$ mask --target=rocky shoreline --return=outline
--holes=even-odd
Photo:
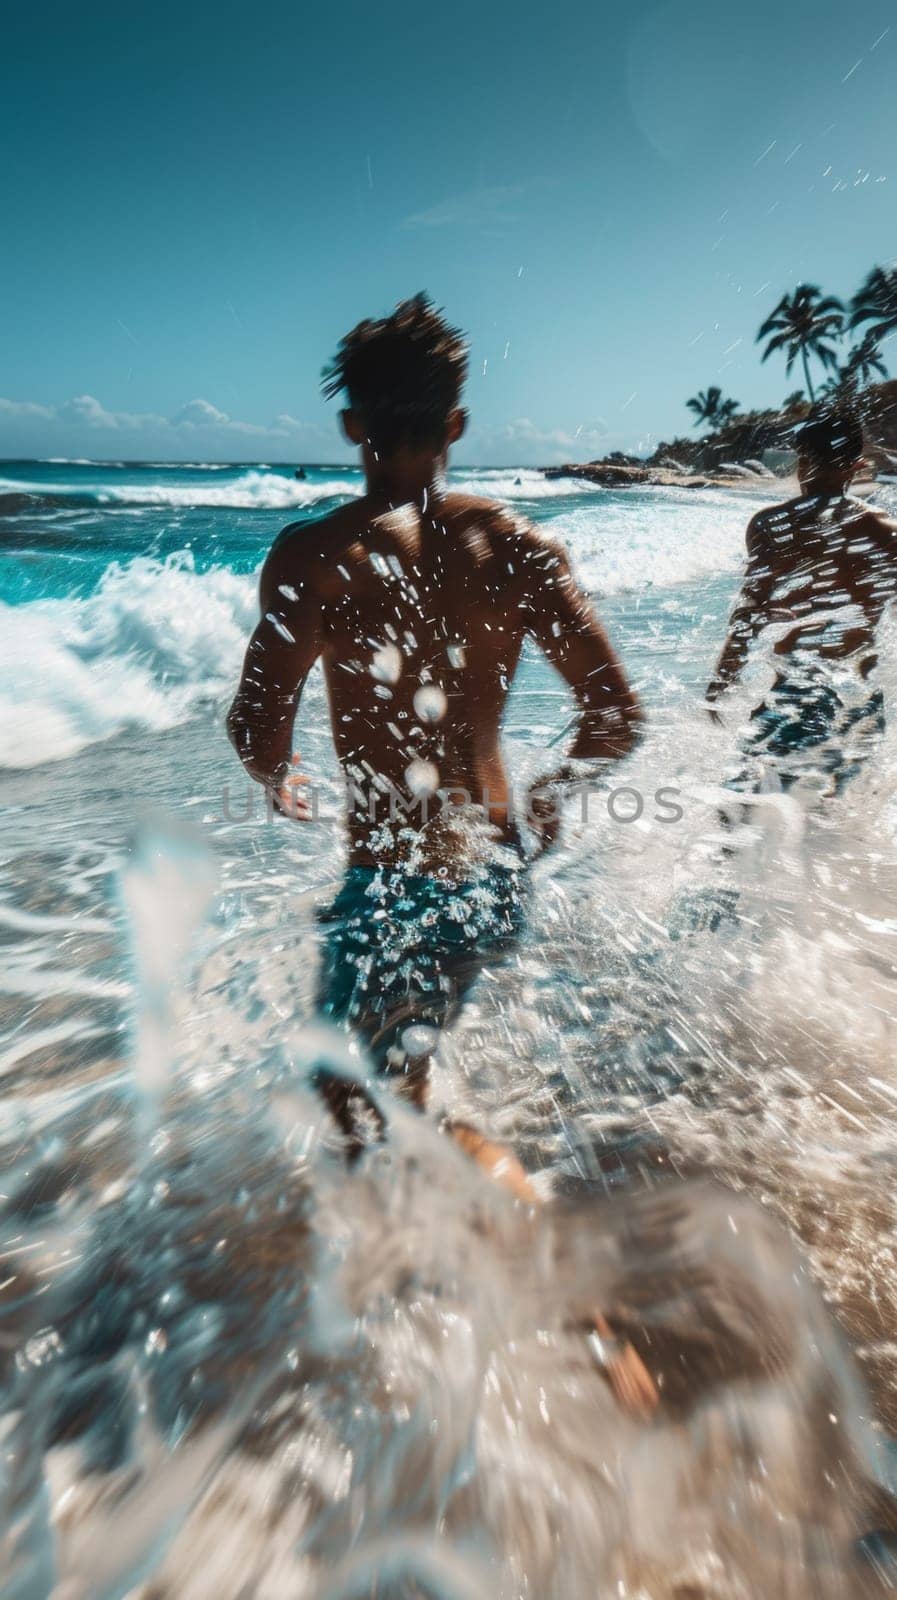
[[[574,478],[612,489],[643,486],[697,489],[715,487],[742,489],[768,486],[775,495],[784,485],[785,475],[794,471],[793,432],[809,413],[809,405],[798,396],[796,403],[779,411],[754,411],[732,417],[702,439],[678,438],[660,443],[647,461],[619,452],[585,463],[570,463],[541,469],[547,478]],[[897,380],[887,380],[864,389],[862,403],[868,482],[881,472],[892,476],[897,468]]]
[[[646,486],[698,489],[712,487],[744,487],[746,483],[757,484],[775,482],[772,477],[746,472],[744,476],[724,474],[700,475],[647,464],[640,465],[598,460],[594,462],[545,467],[540,469],[546,478],[555,479],[569,477],[587,481],[602,487],[617,488]]]

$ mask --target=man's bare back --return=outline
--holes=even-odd
[[[496,503],[465,495],[431,493],[397,508],[369,495],[318,521],[285,529],[265,563],[260,584],[261,620],[251,642],[230,721],[231,736],[250,772],[280,791],[290,771],[293,714],[306,676],[319,655],[324,667],[335,748],[354,796],[348,821],[352,862],[398,859],[414,841],[416,859],[425,869],[455,857],[462,837],[450,823],[466,801],[479,810],[503,841],[515,836],[513,805],[500,746],[501,717],[525,637],[529,634],[571,686],[581,709],[580,728],[570,756],[618,757],[630,747],[639,711],[617,659],[586,597],[574,583],[562,549]]]
[[[728,634],[706,696],[711,703],[740,676],[752,640],[769,624],[780,624],[773,651],[779,658],[800,655],[803,660],[851,661],[864,678],[875,664],[874,635],[883,612],[897,590],[897,524],[846,491],[862,463],[862,427],[852,414],[835,410],[813,417],[799,429],[796,441],[801,495],[756,514],[747,528],[747,567],[742,589],[731,615]]]
[[[875,632],[886,604],[894,595],[897,576],[897,525],[859,499],[844,494],[838,497],[800,496],[756,515],[748,529],[749,563],[757,569],[763,593],[758,597],[769,622],[795,620],[796,627],[783,631],[774,646],[775,655],[786,656],[797,650],[810,650],[824,659],[855,659],[862,672],[869,671]]]
[[[828,798],[836,797],[859,771],[884,726],[883,694],[864,683],[876,664],[875,635],[884,610],[897,592],[897,526],[846,490],[862,462],[862,429],[852,415],[830,411],[812,418],[799,431],[797,442],[801,495],[755,515],[747,530],[747,570],[707,698],[710,704],[741,675],[753,639],[767,627],[774,632],[772,647],[778,671],[763,700],[752,711],[750,730],[740,742],[739,767],[726,781],[734,790],[761,792],[773,771],[783,791],[808,778]]]

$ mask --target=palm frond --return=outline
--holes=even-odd
[[[877,266],[870,271],[851,301],[850,326],[854,328],[867,321],[875,322],[890,331],[897,326],[897,267],[891,266],[884,268]]]
[[[780,349],[784,348],[789,341],[789,335],[784,332],[779,332],[772,337],[761,357],[761,361],[765,361],[771,354]]]
[[[788,303],[788,297],[786,294],[758,330],[755,342],[759,342],[770,333],[779,327],[781,315]]]

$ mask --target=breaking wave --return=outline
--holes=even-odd
[[[96,592],[86,599],[42,600],[19,606],[0,605],[0,768],[26,768],[72,756],[87,746],[133,727],[161,731],[183,722],[202,701],[221,694],[236,678],[247,637],[257,617],[254,580],[219,566],[199,575],[188,552],[162,561],[142,557],[108,567]]]
[[[245,643],[256,618],[255,578],[221,565],[199,572],[190,551],[179,551],[162,560],[141,555],[107,565],[95,591],[88,596],[42,599],[1,609],[0,767],[25,768],[71,756],[87,746],[134,727],[160,731],[183,723],[203,701],[221,696],[236,679]],[[605,596],[736,573],[742,558],[748,497],[687,491],[649,490],[605,493],[587,505],[561,509],[541,523],[546,531],[565,540],[580,581],[593,593]],[[231,503],[235,492],[256,498],[255,505],[277,504],[277,496],[319,495],[356,492],[352,481],[329,480],[319,486],[250,472],[233,484],[207,487],[205,504]],[[177,494],[196,496],[195,487],[162,486],[144,491],[161,497],[147,503],[175,505]],[[117,503],[132,491],[122,488]]]
[[[110,507],[123,506],[173,508],[213,507],[254,510],[303,509],[330,499],[360,494],[360,480],[344,478],[316,482],[297,480],[279,474],[250,470],[228,483],[203,481],[195,484],[175,483],[62,485],[50,488],[39,483],[0,480],[0,514],[7,515],[65,507]]]

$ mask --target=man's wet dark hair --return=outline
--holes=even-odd
[[[467,372],[467,343],[461,332],[448,324],[426,295],[421,293],[399,304],[390,317],[364,320],[342,339],[335,357],[322,373],[323,394],[330,399],[345,390],[349,405],[362,421],[371,444],[378,454],[387,456],[403,445],[412,448],[442,447],[449,415],[458,403]]]
[[[821,467],[848,469],[857,463],[863,453],[863,432],[861,422],[851,411],[840,408],[822,410],[808,420],[795,431],[794,442],[798,454],[808,458]]]

